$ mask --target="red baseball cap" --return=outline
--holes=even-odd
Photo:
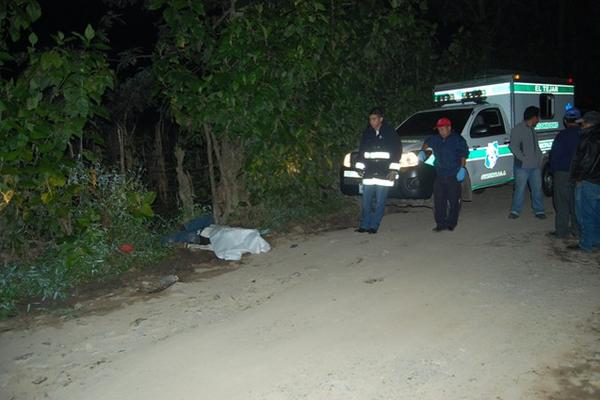
[[[451,120],[447,118],[444,117],[439,119],[438,120],[435,126],[436,128],[440,127],[451,126]]]

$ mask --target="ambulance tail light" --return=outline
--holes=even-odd
[[[573,83],[574,85],[574,78],[572,77],[568,77],[567,79],[567,83],[572,85]]]
[[[347,153],[344,158],[343,162],[343,166],[347,168],[351,168],[351,154],[349,153]]]

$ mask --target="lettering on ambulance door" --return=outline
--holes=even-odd
[[[470,146],[470,152],[468,160],[468,167],[473,189],[496,185],[508,181],[512,175],[512,155],[508,147],[508,135],[501,112],[498,108],[489,108],[479,112],[475,117],[471,126],[469,148]]]

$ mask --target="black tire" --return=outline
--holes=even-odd
[[[542,188],[544,193],[547,197],[551,197],[553,194],[553,177],[551,172],[550,169],[549,163],[546,163],[543,168],[542,171]]]

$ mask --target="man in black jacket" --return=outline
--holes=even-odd
[[[570,178],[576,184],[575,197],[577,218],[580,226],[580,240],[578,244],[567,246],[571,249],[576,249],[588,252],[592,251],[593,247],[600,247],[600,112],[592,111],[584,114],[577,122],[582,124],[581,137],[572,164]]]
[[[379,226],[385,210],[385,203],[390,187],[393,187],[400,168],[400,160],[402,153],[402,144],[399,136],[393,128],[385,122],[382,108],[375,107],[369,114],[369,124],[363,133],[355,166],[363,178],[362,183],[363,187],[361,220],[357,232],[377,233]],[[375,208],[373,209],[373,198],[375,198]]]
[[[574,195],[575,189],[573,184],[570,180],[570,170],[574,154],[575,154],[580,137],[580,125],[574,121],[581,119],[581,112],[576,108],[570,108],[565,114],[563,121],[565,128],[555,138],[549,153],[549,163],[553,178],[553,200],[555,211],[555,231],[551,233],[558,238],[565,238],[571,235],[579,236],[579,227],[576,219]]]

